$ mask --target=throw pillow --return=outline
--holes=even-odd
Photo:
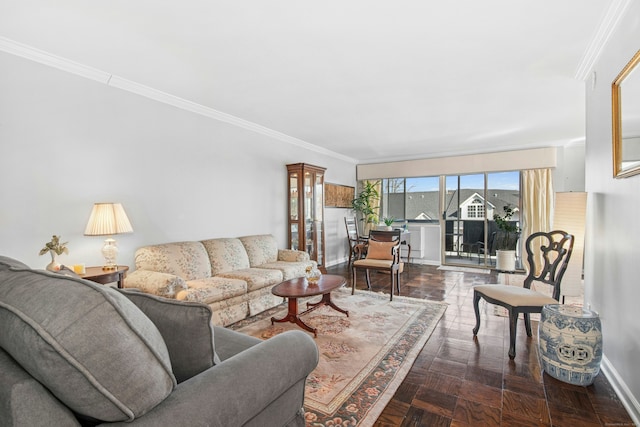
[[[212,313],[211,309],[208,305],[194,302],[186,302],[163,298],[132,289],[118,289],[132,302],[154,323],[162,335],[167,346],[174,375],[179,383],[196,375],[220,362],[214,347],[214,331],[211,323]]]
[[[129,421],[146,413],[166,398],[176,385],[167,348],[157,328],[131,301],[111,287],[42,270],[0,268],[0,346],[8,353],[33,377],[41,383],[69,408],[84,417],[105,421]]]
[[[389,260],[393,260],[393,255],[392,248],[397,245],[397,242],[382,242],[370,240],[368,244],[367,254],[366,259]]]

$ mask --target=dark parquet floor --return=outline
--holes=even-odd
[[[472,332],[475,320],[472,304],[472,285],[496,282],[497,275],[440,270],[436,267],[413,264],[403,272],[400,295],[449,303],[446,312],[416,360],[411,370],[377,421],[376,427],[397,426],[592,426],[632,426],[633,422],[604,375],[600,372],[593,385],[586,387],[575,386],[554,379],[541,370],[537,353],[537,322],[532,322],[533,338],[527,338],[522,321],[519,325],[515,360],[508,359],[508,321],[504,317],[483,315],[480,330],[475,341]],[[381,273],[371,273],[373,291],[389,292],[389,276]],[[343,275],[348,278],[348,286],[352,285],[347,263],[327,268],[327,273]],[[357,289],[366,289],[364,274],[358,274]]]

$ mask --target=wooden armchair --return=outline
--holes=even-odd
[[[355,293],[356,279],[356,274],[357,270],[365,270],[367,287],[371,290],[370,277],[370,270],[389,272],[390,278],[390,299],[393,300],[394,284],[399,295],[400,291],[400,271],[403,264],[400,260],[401,229],[392,231],[371,231],[369,237],[366,247],[367,253],[366,258],[362,259],[357,259],[353,262],[352,269],[352,294]]]

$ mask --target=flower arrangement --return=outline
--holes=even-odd
[[[60,243],[60,236],[53,235],[51,241],[45,244],[45,246],[40,250],[39,255],[43,255],[49,252],[52,252],[58,255],[60,255],[64,253],[67,254],[69,253],[67,246],[68,242]]]

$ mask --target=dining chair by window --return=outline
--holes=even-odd
[[[357,221],[355,217],[345,217],[344,219],[347,232],[348,241],[350,249],[348,264],[351,265],[352,259],[357,258],[366,254],[366,250],[365,252],[367,238],[359,235],[359,229],[358,231]]]
[[[390,300],[393,300],[394,284],[398,295],[400,292],[400,272],[403,265],[400,259],[401,230],[385,231],[371,230],[367,244],[367,251],[366,258],[355,260],[352,265],[352,294],[355,293],[356,277],[357,270],[365,270],[365,277],[368,289],[371,289],[370,278],[370,270],[388,272],[390,277]]]

